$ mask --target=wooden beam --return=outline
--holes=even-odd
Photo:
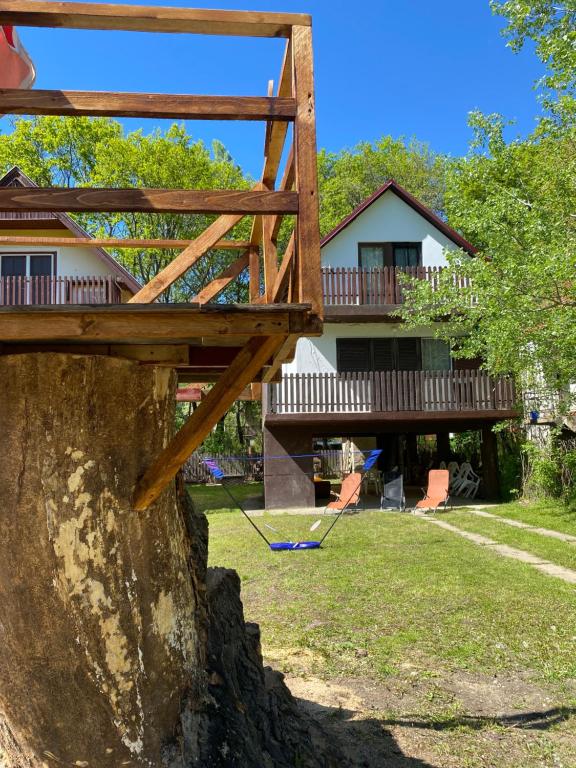
[[[249,295],[250,303],[256,303],[260,297],[260,257],[258,247],[251,247],[249,250]]]
[[[262,381],[265,383],[271,383],[275,378],[282,365],[294,352],[299,336],[295,334],[290,334],[283,342],[276,353],[270,365],[263,374]]]
[[[147,303],[152,302],[189,269],[210,249],[222,238],[243,218],[239,215],[226,215],[218,218],[190,245],[155,276],[139,291],[130,299],[128,303]]]
[[[180,33],[192,33],[212,35],[271,37],[288,37],[294,24],[306,26],[311,24],[310,16],[303,14],[294,14],[212,10],[129,5],[79,3],[65,2],[34,2],[30,0],[0,0],[0,24],[41,27]]]
[[[201,291],[190,300],[202,304],[212,300],[220,293],[235,279],[240,275],[242,271],[248,267],[249,259],[248,254],[244,254],[237,259],[225,270],[218,277],[213,280]]]
[[[137,487],[133,504],[135,510],[144,510],[157,499],[163,490],[167,486],[190,455],[202,442],[219,420],[223,417],[246,386],[250,384],[260,370],[274,354],[282,342],[277,338],[250,339],[251,341],[239,353],[231,365],[215,384],[185,424],[145,473]]]
[[[308,321],[309,304],[296,308],[292,305],[247,305],[243,306],[211,305],[170,305],[158,303],[141,305],[130,304],[91,306],[0,307],[0,342],[44,342],[52,344],[62,341],[109,344],[115,343],[146,344],[160,343],[184,344],[196,339],[209,338],[215,343],[235,342],[235,336],[268,336],[278,334],[286,335],[292,332],[304,335],[316,335],[317,329]]]
[[[168,250],[185,248],[191,245],[195,240],[136,239],[75,237],[27,236],[0,236],[0,246],[35,246],[44,247],[48,246],[63,247],[96,247],[124,249],[149,249]],[[224,240],[218,240],[212,248],[222,250],[244,250],[250,247],[250,241]]]
[[[245,214],[298,213],[298,195],[294,192],[261,191],[164,189],[101,189],[79,188],[64,189],[60,188],[26,188],[13,187],[0,189],[0,211],[35,212],[131,212]]]
[[[272,292],[271,302],[274,303],[282,300],[284,295],[287,291],[289,283],[291,271],[294,266],[295,242],[295,232],[292,233],[281,263]]]
[[[294,93],[297,103],[297,118],[295,124],[295,153],[296,185],[301,198],[305,202],[301,208],[297,224],[297,285],[300,299],[311,303],[314,312],[320,319],[323,315],[323,298],[321,280],[321,266],[319,220],[316,141],[312,42],[311,28],[297,25],[293,30]]]
[[[273,231],[274,223],[271,216],[264,216],[262,223],[263,230],[262,235],[264,274],[265,301],[271,304],[274,284],[276,280],[278,272],[278,259],[277,246],[273,236]]]
[[[265,188],[270,189],[274,188],[289,123],[283,122],[267,123],[265,137],[265,157],[261,180]],[[278,97],[293,97],[292,80],[292,46],[289,38],[286,44],[278,85]],[[253,222],[250,239],[252,245],[259,245],[262,241],[262,220],[261,216],[256,216]]]
[[[187,95],[175,94],[99,92],[40,90],[0,89],[0,114],[75,116],[98,116],[179,119],[271,121],[294,119],[295,114],[295,100],[290,98]]]

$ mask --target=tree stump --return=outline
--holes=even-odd
[[[172,486],[144,513],[130,509],[137,480],[172,435],[176,384],[173,372],[114,358],[45,353],[0,357],[0,442],[0,713],[0,746],[5,768],[44,768],[48,766],[110,767],[262,766],[324,766],[333,764],[320,734],[304,723],[286,688],[272,672],[264,673],[252,627],[245,631],[238,581],[219,572],[206,577],[207,529],[205,518],[194,513],[185,495]],[[205,587],[211,581],[212,603]]]

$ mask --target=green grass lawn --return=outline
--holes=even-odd
[[[529,530],[512,527],[495,520],[480,517],[464,510],[442,515],[442,519],[453,524],[462,529],[479,533],[504,544],[528,551],[554,563],[572,569],[576,569],[576,543],[565,542],[544,536]],[[576,526],[571,530],[565,530],[562,532],[576,534]]]
[[[217,512],[227,512],[232,511],[230,497],[221,485],[189,484],[188,490],[196,508],[208,515]],[[242,504],[246,503],[251,506],[263,501],[263,482],[248,482],[231,486],[230,490],[233,494]]]
[[[367,512],[341,518],[321,550],[271,553],[239,512],[210,512],[210,564],[233,568],[240,572],[246,619],[261,624],[264,656],[273,666],[294,677],[375,687],[388,693],[386,703],[377,703],[371,715],[401,730],[405,752],[434,768],[575,768],[576,762],[576,718],[571,712],[576,706],[576,592],[573,586],[535,571],[528,565],[504,558],[410,514]],[[457,511],[440,516],[458,526],[538,554],[557,563],[574,567],[576,547]],[[542,708],[562,712],[556,723],[544,729],[516,731],[493,717],[479,717],[481,699],[502,685],[511,687],[501,706],[512,713],[529,704],[532,687],[541,692]],[[559,508],[508,504],[489,511],[538,525],[573,532],[568,518]],[[259,525],[276,527],[280,537],[295,540],[316,537],[331,520],[325,520],[313,534],[308,529],[320,516],[265,515],[255,518]],[[423,723],[421,732],[405,723]],[[262,528],[270,538],[279,538],[268,528]],[[476,694],[479,685],[489,693]]]
[[[576,510],[571,510],[557,502],[551,501],[543,501],[534,503],[518,502],[502,505],[488,510],[493,514],[521,521],[530,525],[547,528],[571,534],[576,536]]]

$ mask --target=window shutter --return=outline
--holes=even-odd
[[[398,359],[397,370],[420,370],[420,338],[397,338]]]
[[[370,339],[337,339],[337,364],[338,372],[364,372],[370,370]]]
[[[373,339],[373,346],[374,368],[377,371],[394,370],[394,339],[390,338]]]

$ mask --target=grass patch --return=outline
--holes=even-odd
[[[564,542],[556,539],[550,538],[529,530],[514,528],[498,521],[476,516],[472,513],[461,511],[442,515],[442,519],[453,524],[462,529],[482,534],[500,543],[507,544],[526,551],[567,568],[576,569],[576,543]]]
[[[538,527],[543,527],[562,532],[576,535],[576,511],[568,509],[565,505],[558,502],[546,501],[532,503],[518,502],[503,505],[489,509],[490,513],[516,520]]]
[[[486,672],[521,671],[559,681],[576,677],[576,609],[573,586],[546,577],[524,564],[507,560],[410,515],[370,512],[341,519],[322,551],[271,553],[239,514],[213,513],[210,517],[210,563],[235,568],[241,574],[247,619],[261,623],[265,653],[286,671],[302,669],[324,677],[347,675],[381,678],[396,673],[407,663],[418,673],[438,668]],[[293,532],[295,538],[304,538],[314,517],[273,516],[273,523]]]
[[[187,488],[196,509],[208,515],[218,512],[223,513],[234,511],[230,497],[220,484],[188,484]],[[231,487],[231,492],[241,503],[251,507],[257,507],[263,500],[263,482],[246,482]]]

